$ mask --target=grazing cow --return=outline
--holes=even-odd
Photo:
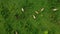
[[[37,16],[33,15],[33,18],[36,19],[36,17]]]
[[[59,9],[54,8],[53,11],[57,11]]]
[[[21,12],[24,12],[24,8],[20,9],[23,11]]]
[[[44,8],[41,8],[41,12],[44,11]]]
[[[38,11],[35,11],[36,14],[39,14]]]

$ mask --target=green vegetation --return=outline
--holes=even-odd
[[[0,34],[16,34],[16,32],[19,34],[60,34],[60,0],[0,0]],[[56,11],[51,10],[55,8],[59,9]],[[40,12],[41,8],[45,8],[44,9],[41,13],[41,10]],[[22,12],[21,8],[24,8],[24,12]],[[38,11],[39,13],[40,14],[36,14],[35,11]],[[36,19],[33,18],[33,15],[37,16],[36,17]]]

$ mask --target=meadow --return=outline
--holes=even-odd
[[[60,0],[0,0],[0,34],[60,34]],[[54,11],[52,10],[56,8],[56,9],[58,10]],[[41,13],[41,9],[44,8],[44,9]],[[37,15],[35,12],[36,10],[38,13]],[[24,11],[23,13],[22,9],[23,7]],[[35,20],[33,16],[33,14],[35,16]]]

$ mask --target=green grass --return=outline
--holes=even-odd
[[[0,0],[0,34],[15,34],[15,30],[16,32],[17,30],[18,34],[60,34],[60,0]],[[38,11],[41,13],[37,14],[35,12],[36,10],[40,10],[41,8],[45,8],[43,12]],[[58,8],[58,10],[56,12],[52,11],[53,7]],[[22,6],[25,10],[23,13],[21,10]],[[36,19],[33,19],[32,15],[35,15],[36,17]],[[44,16],[41,16],[42,15]]]

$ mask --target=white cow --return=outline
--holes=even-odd
[[[38,11],[35,11],[36,14],[39,14]]]
[[[24,8],[20,9],[23,11],[21,12],[24,12]]]
[[[41,12],[44,11],[44,8],[41,8]]]
[[[33,18],[36,19],[36,17],[37,16],[33,15]]]
[[[54,8],[56,9],[53,9],[53,11],[57,11],[59,9]]]

